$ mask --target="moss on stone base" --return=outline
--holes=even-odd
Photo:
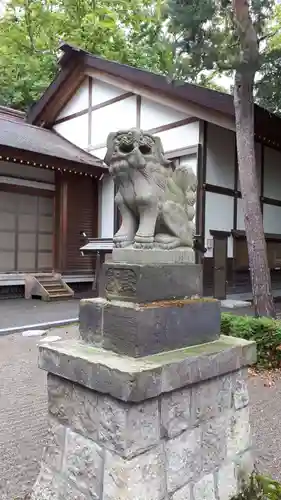
[[[139,303],[140,307],[144,308],[165,307],[183,307],[188,304],[201,303],[218,303],[218,300],[213,298],[196,297],[192,298],[193,297],[189,298],[179,299],[175,299],[160,301],[155,301],[148,303]]]

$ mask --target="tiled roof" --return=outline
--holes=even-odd
[[[0,146],[8,146],[20,150],[32,152],[78,163],[88,165],[102,167],[102,161],[69,142],[54,131],[31,125],[21,120],[16,120],[12,118],[8,118],[0,115]]]

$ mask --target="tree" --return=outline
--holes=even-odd
[[[172,50],[166,39],[163,29],[160,14],[161,0],[156,0],[155,3],[147,0],[84,0],[8,0],[4,14],[0,18],[0,104],[11,106],[24,110],[35,101],[50,83],[57,70],[59,41],[62,40],[109,59],[163,73],[169,73],[172,62]]]
[[[266,21],[270,14],[272,7],[272,0],[168,0],[169,14],[171,21],[170,30],[178,35],[177,49],[181,54],[185,54],[189,64],[199,71],[208,70],[219,72],[224,71],[234,72],[234,101],[238,163],[241,190],[244,207],[244,216],[254,303],[256,315],[275,316],[275,309],[271,289],[271,280],[269,271],[257,181],[254,146],[254,83],[255,77],[262,64],[262,55],[261,44],[267,34]]]

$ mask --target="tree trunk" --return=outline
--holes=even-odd
[[[235,77],[234,94],[238,163],[240,181],[244,210],[245,229],[246,233],[254,305],[256,315],[274,317],[276,316],[271,287],[271,279],[269,269],[260,203],[257,180],[254,141],[254,111],[253,94],[254,72],[250,72],[248,67],[245,72],[237,70]]]
[[[235,20],[240,46],[240,62],[236,70],[234,89],[234,103],[236,123],[236,129],[238,164],[241,190],[244,207],[244,215],[253,297],[256,315],[274,317],[276,316],[271,287],[271,279],[268,264],[267,254],[257,181],[254,140],[254,112],[253,89],[255,75],[260,66],[259,45],[250,12],[248,0],[232,0]]]

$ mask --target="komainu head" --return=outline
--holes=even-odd
[[[157,137],[138,129],[131,129],[129,130],[124,130],[109,134],[107,141],[107,152],[104,161],[109,167],[110,173],[115,177],[126,175],[126,172],[131,169],[144,169],[148,163],[156,163],[165,167],[172,166],[164,157],[164,153],[161,140]]]

